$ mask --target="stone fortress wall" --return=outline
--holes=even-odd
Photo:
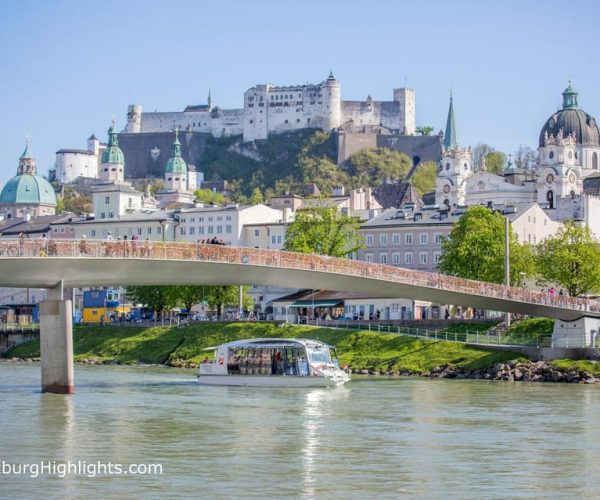
[[[244,142],[266,139],[269,134],[312,128],[334,130],[347,124],[355,126],[382,126],[402,135],[415,135],[415,90],[407,88],[393,89],[393,101],[373,101],[370,96],[364,101],[342,101],[339,81],[331,75],[321,83],[282,87],[269,84],[256,85],[244,92],[244,107],[240,109],[223,109],[212,106],[210,99],[207,105],[189,106],[182,112],[143,112],[141,105],[136,104],[128,106],[126,133],[156,133],[172,131],[176,128],[186,131],[210,134],[216,137],[242,135]]]

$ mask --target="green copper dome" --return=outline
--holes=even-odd
[[[3,188],[0,194],[0,203],[15,204],[44,204],[56,206],[57,202],[54,190],[50,183],[42,177],[36,175],[26,174],[18,175],[9,180]]]
[[[178,139],[178,134],[176,133],[175,141],[172,145],[171,150],[171,156],[167,163],[166,168],[166,173],[187,173],[187,166],[185,162],[181,156],[181,145]]]
[[[109,139],[107,147],[102,156],[102,164],[125,164],[123,153],[118,144],[118,134],[115,129],[114,122],[111,126],[108,131]]]

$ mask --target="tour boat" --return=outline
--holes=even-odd
[[[286,387],[316,387],[340,385],[350,380],[349,374],[340,368],[334,347],[319,341],[302,339],[262,338],[235,341],[204,349],[214,354],[205,358],[198,368],[198,383],[205,385]]]

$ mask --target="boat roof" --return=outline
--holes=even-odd
[[[309,339],[279,338],[258,338],[256,339],[245,339],[222,344],[218,346],[206,348],[203,350],[208,351],[215,350],[221,347],[256,348],[272,348],[293,347],[297,347],[301,346],[306,347],[311,347],[324,348],[324,347],[333,348],[334,347],[317,340]]]

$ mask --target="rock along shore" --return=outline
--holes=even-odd
[[[534,382],[547,382],[593,384],[600,384],[600,379],[595,378],[593,374],[587,371],[570,369],[564,370],[543,361],[516,361],[512,360],[504,363],[497,363],[491,367],[477,370],[466,370],[453,365],[447,365],[423,372],[406,372],[371,370],[367,369],[357,370],[350,370],[354,374],[377,376],[441,378],[455,379],[491,380]],[[140,362],[122,363],[112,360],[101,360],[97,358],[87,358],[76,362],[77,364],[100,365],[155,366],[163,366],[179,368],[197,368],[195,364],[184,363],[176,361],[167,365],[154,365]],[[24,362],[28,363],[39,362],[40,358],[9,358],[1,361],[12,362]]]
[[[420,373],[395,372],[372,370],[354,370],[353,373],[367,375],[400,376],[411,376],[435,378],[490,380],[537,382],[552,382],[594,384],[600,383],[600,379],[595,378],[593,374],[586,371],[564,370],[543,361],[512,361],[497,363],[491,367],[477,370],[468,370],[452,365],[448,365]]]

